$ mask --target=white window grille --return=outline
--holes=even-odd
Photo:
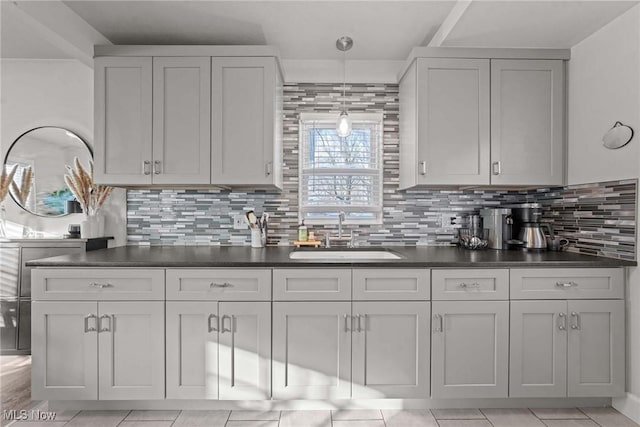
[[[335,131],[338,114],[310,113],[302,113],[300,117],[299,136],[299,196],[300,218],[309,224],[323,224],[337,222],[339,212],[345,212],[345,223],[358,224],[382,224],[383,142],[383,113],[349,113],[353,123],[351,136],[340,138]]]

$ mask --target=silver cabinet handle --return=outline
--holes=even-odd
[[[352,316],[348,315],[349,314],[345,314],[343,315],[344,319],[344,332],[348,332],[350,331],[349,324],[349,320],[351,320],[352,325],[350,326],[353,326],[353,321]]]
[[[422,175],[426,175],[427,173],[427,168],[426,161],[421,161],[419,162],[420,168],[420,174]]]
[[[232,331],[233,323],[232,316],[224,315],[221,318],[221,326],[220,333],[230,332],[234,332]],[[225,326],[225,320],[229,319],[229,327],[228,330]]]
[[[572,281],[568,281],[570,282],[556,282],[556,287],[565,288],[577,287],[578,285],[578,284]]]
[[[501,161],[497,161],[492,163],[492,169],[493,175],[500,175],[501,173]]]
[[[218,316],[214,314],[210,314],[208,317],[208,333],[214,332],[218,332],[219,330],[219,320]],[[215,319],[215,323],[216,324],[212,325],[212,320]]]
[[[362,316],[364,320],[363,322],[362,331],[366,332],[367,331],[368,323],[368,315],[366,314],[362,315]],[[360,327],[360,322],[359,325]]]
[[[111,283],[101,283],[93,282],[89,284],[90,287],[95,288],[102,288],[100,289],[114,287]]]
[[[558,315],[558,326],[559,330],[563,331],[566,330],[566,314],[562,312],[561,311]]]
[[[94,314],[90,314],[84,317],[84,331],[85,333],[90,332],[97,331],[96,326],[96,320],[94,320],[94,326],[90,327],[89,324],[89,320],[92,319],[97,319],[97,316]]]
[[[146,160],[142,162],[142,173],[145,175],[150,175],[151,173],[151,169],[150,171],[151,162],[147,160]]]
[[[99,332],[107,332],[111,331],[112,327],[112,320],[110,315],[102,315],[101,317],[100,315],[98,326],[99,326],[98,331]],[[108,325],[107,326],[103,326],[103,319],[109,321]]]
[[[580,314],[574,311],[571,314],[572,319],[575,319],[575,322],[571,324],[571,329],[576,330],[580,330],[581,328],[581,323]]]
[[[434,322],[434,326],[433,331],[436,332],[443,332],[443,318],[440,314],[436,314],[433,316]],[[438,322],[437,324],[435,323]]]
[[[210,284],[210,288],[222,288],[233,287],[233,284],[229,283],[230,282],[218,283],[213,282],[211,283]]]
[[[161,173],[161,161],[159,160],[155,160],[154,162],[153,169],[153,173],[156,174],[156,175]]]
[[[469,283],[471,284],[465,283],[461,283],[459,286],[459,287],[464,288],[479,288],[480,286],[480,284],[476,282],[472,283]]]
[[[265,174],[266,176],[270,176],[272,173],[272,162],[267,162],[265,165]]]
[[[357,318],[357,332],[362,332],[362,320],[361,322],[362,315],[358,314],[359,315],[353,316]]]

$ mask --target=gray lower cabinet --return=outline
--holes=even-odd
[[[351,303],[346,301],[328,302],[304,301],[306,302],[273,302],[273,399],[345,399],[351,397]]]
[[[164,303],[157,301],[115,302],[76,301],[37,301],[32,303],[33,335],[32,398],[40,400],[124,400],[163,399],[165,394],[164,375]]]
[[[269,399],[271,395],[271,307],[269,302],[225,302],[168,301],[166,308],[166,320],[167,326],[166,351],[167,399],[223,399],[228,400]]]
[[[508,396],[509,309],[509,301],[433,301],[432,306],[432,366],[431,393],[433,398],[496,398]]]
[[[510,397],[576,397],[619,396],[624,394],[624,300],[583,300],[555,301],[541,300],[537,301],[511,301]]]

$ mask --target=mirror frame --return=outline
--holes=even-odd
[[[57,129],[72,133],[74,135],[82,142],[87,149],[93,161],[94,154],[92,149],[85,139],[78,135],[75,131],[59,126],[50,126],[46,125],[44,126],[39,126],[28,130],[19,135],[11,144],[4,157],[2,167],[5,168],[7,163],[8,158],[11,151],[21,138],[27,134],[38,129],[49,128]],[[59,218],[72,215],[68,213],[64,213],[60,215],[46,215],[35,213],[27,209],[17,201],[13,193],[9,191],[11,198],[17,206],[26,212],[32,215],[44,218]]]

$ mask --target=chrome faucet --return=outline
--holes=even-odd
[[[341,210],[338,214],[338,238],[341,239],[342,239],[342,230],[343,222],[345,219],[345,213],[342,211]]]

